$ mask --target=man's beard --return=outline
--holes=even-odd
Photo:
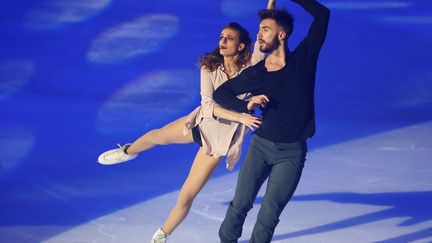
[[[260,46],[260,51],[265,53],[269,53],[278,48],[279,48],[280,44],[279,40],[278,39],[277,35],[274,35],[276,36],[272,39],[271,43],[270,43],[266,46],[261,48]],[[264,42],[265,44],[267,43],[265,42]]]

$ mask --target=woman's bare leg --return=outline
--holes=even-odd
[[[193,140],[192,134],[190,131],[187,135],[183,135],[183,131],[185,122],[187,117],[183,117],[170,123],[159,129],[155,129],[148,132],[139,138],[127,149],[127,153],[132,154],[136,154],[149,149],[156,145],[177,144],[191,143]]]
[[[217,157],[206,155],[203,151],[201,146],[194,160],[193,164],[191,168],[188,176],[181,189],[175,206],[170,213],[168,218],[162,228],[163,231],[168,234],[171,234],[175,229],[183,220],[187,215],[191,207],[192,203],[196,196],[205,184],[208,179],[220,161],[221,157]]]

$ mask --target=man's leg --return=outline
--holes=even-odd
[[[306,153],[306,144],[301,143],[299,144],[295,143],[293,144],[285,144],[277,150],[277,160],[272,163],[272,168],[269,177],[267,187],[263,201],[257,217],[257,220],[251,236],[250,243],[270,243],[275,229],[279,221],[279,217],[288,202],[296,189],[301,176],[304,165]]]
[[[238,238],[241,236],[243,224],[247,213],[252,207],[257,194],[262,184],[268,176],[270,167],[265,160],[265,154],[263,154],[265,147],[259,139],[257,139],[255,134],[250,145],[241,169],[239,173],[236,189],[234,197],[229,206],[224,220],[219,231],[219,236],[222,243],[236,243]]]

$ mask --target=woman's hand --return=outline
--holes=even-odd
[[[268,0],[267,10],[268,9],[275,9],[275,3],[276,5],[275,0]]]
[[[258,96],[253,96],[249,102],[248,101],[247,108],[250,112],[251,111],[258,107],[262,107],[264,108],[269,101],[269,98],[265,95],[256,95]]]
[[[249,114],[244,113],[240,113],[239,115],[238,122],[242,124],[243,124],[249,128],[253,131],[258,128],[261,124],[262,123],[260,118],[253,116]]]

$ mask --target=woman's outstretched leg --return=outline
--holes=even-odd
[[[138,153],[154,147],[156,145],[175,144],[189,143],[193,142],[192,131],[185,135],[183,135],[183,131],[186,118],[185,116],[170,123],[159,129],[155,129],[148,132],[142,136],[130,145],[126,145],[119,148],[110,150],[103,153],[99,156],[98,161],[100,164],[109,165],[116,164],[128,161],[135,158]]]
[[[193,142],[193,138],[191,132],[183,136],[183,131],[186,119],[186,117],[182,117],[168,124],[161,128],[152,130],[146,133],[135,141],[128,147],[126,152],[129,154],[136,154],[149,149],[157,145],[178,144],[182,144],[189,143]]]
[[[189,174],[180,191],[175,207],[171,211],[165,223],[161,229],[165,234],[171,234],[175,229],[184,219],[187,215],[192,205],[193,201],[199,192],[203,187],[220,161],[221,157],[217,157],[206,155],[203,151],[201,146],[195,158],[192,166],[190,170]]]

